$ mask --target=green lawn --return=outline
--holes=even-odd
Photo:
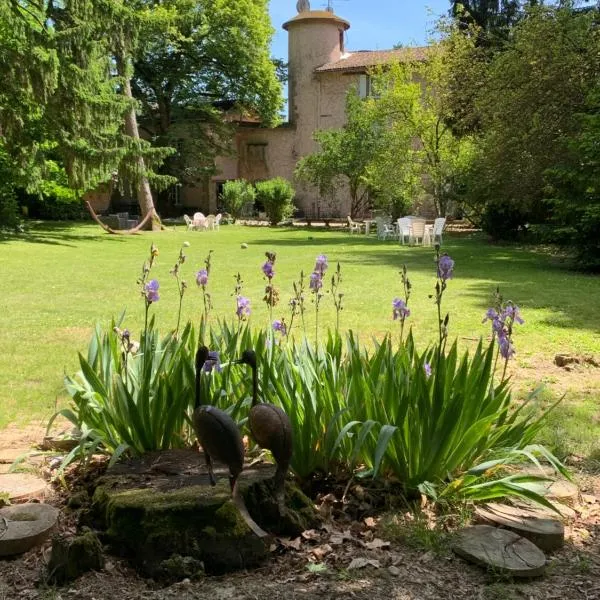
[[[366,340],[397,328],[391,317],[391,300],[402,293],[399,270],[406,263],[413,286],[410,323],[420,344],[425,345],[436,335],[436,307],[429,297],[435,284],[435,262],[430,248],[402,246],[337,230],[225,226],[218,232],[188,232],[184,229],[136,236],[108,236],[95,225],[56,224],[33,227],[27,235],[0,237],[0,271],[3,280],[0,307],[0,428],[13,421],[43,420],[51,415],[56,404],[64,401],[62,374],[77,369],[76,351],[84,350],[95,322],[106,325],[112,317],[127,309],[126,324],[135,336],[143,322],[143,304],[135,282],[152,241],[161,251],[152,276],[160,281],[161,300],[151,308],[164,331],[175,326],[178,299],[175,279],[169,274],[183,241],[190,241],[183,272],[190,285],[184,301],[184,318],[197,318],[203,301],[193,279],[209,250],[214,251],[210,286],[216,315],[234,317],[235,304],[232,295],[235,275],[239,270],[244,282],[244,294],[251,298],[253,325],[267,325],[268,313],[262,301],[264,286],[261,270],[266,250],[277,252],[276,281],[280,288],[282,302],[274,317],[287,316],[293,281],[303,269],[308,276],[319,253],[327,254],[331,269],[338,260],[342,266],[344,300],[341,327],[355,330]],[[553,383],[552,358],[558,351],[600,355],[600,311],[597,300],[600,293],[600,278],[568,271],[560,259],[530,248],[489,245],[480,234],[445,236],[443,249],[456,261],[455,274],[444,297],[444,310],[451,312],[450,337],[458,336],[465,348],[490,329],[480,323],[495,287],[519,305],[526,322],[516,333],[517,357],[514,364],[521,388],[533,386],[541,378]],[[580,384],[569,400],[586,419],[598,417],[599,385],[590,383],[585,395]],[[334,324],[334,312],[330,296],[323,299],[321,322]],[[308,304],[307,323],[312,335],[314,320],[313,305]]]

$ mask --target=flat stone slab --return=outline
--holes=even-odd
[[[533,509],[516,508],[508,505],[494,503],[490,503],[476,509],[476,514],[483,520],[493,525],[497,525],[507,528],[532,542],[540,549],[546,551],[554,551],[564,545],[564,525],[557,519],[549,518],[547,513]]]
[[[11,467],[11,465],[10,464],[0,463],[0,475],[3,474],[7,474],[9,471]]]
[[[215,462],[216,487],[210,485],[203,454],[194,450],[170,450],[164,452],[152,453],[115,465],[98,481],[93,497],[94,526],[104,530],[111,547],[129,558],[142,574],[160,579],[181,577],[172,571],[173,565],[183,560],[203,564],[206,572],[221,573],[256,566],[269,555],[264,541],[252,532],[232,501],[227,468]],[[273,478],[275,467],[269,463],[251,466],[247,465],[238,480],[238,487],[252,519],[269,534],[294,537],[317,524],[316,513],[312,502],[290,483],[286,482],[285,508],[280,511],[274,492]]]
[[[0,449],[0,464],[12,464],[16,459],[26,455],[31,452],[31,448],[18,448],[16,449],[13,448],[9,449]]]
[[[0,509],[0,557],[21,554],[42,543],[48,538],[58,519],[59,511],[50,505],[37,503],[31,503],[11,506]]]
[[[530,541],[506,529],[501,529],[487,525],[477,525],[460,531],[453,546],[453,551],[458,555],[473,563],[493,569],[514,577],[535,577],[544,574],[546,559],[544,553]]]
[[[548,498],[573,506],[577,503],[579,496],[579,488],[574,484],[565,480],[557,480],[559,481],[549,482],[546,486],[546,494]]]
[[[5,474],[0,474],[0,492],[8,493],[11,502],[21,502],[33,499],[43,499],[46,494],[48,487],[46,481],[37,476],[27,473],[7,473]]]

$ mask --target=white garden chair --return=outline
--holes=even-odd
[[[194,224],[193,219],[186,214],[184,214],[183,217],[185,222],[187,226],[187,230],[189,231],[194,229],[195,228]]]
[[[209,230],[214,230],[215,228],[215,216],[211,214],[209,214],[206,218],[206,229]]]
[[[350,216],[347,216],[347,221],[349,228],[349,230],[351,234],[356,233],[361,233],[361,224],[353,221]]]
[[[426,224],[425,219],[412,219],[411,226],[411,236],[410,240],[412,244],[417,244],[419,239],[422,245],[425,241],[425,228]]]
[[[439,237],[439,244],[442,245],[442,235],[445,225],[446,221],[446,217],[441,217],[435,219],[433,227],[431,234],[431,244],[435,244]]]
[[[410,242],[412,232],[411,225],[411,219],[406,217],[397,219],[397,231],[399,242],[403,245]]]
[[[222,214],[220,213],[219,213],[215,216],[214,223],[214,229],[219,230],[220,230],[220,223],[222,218]]]

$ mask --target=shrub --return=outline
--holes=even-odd
[[[243,208],[247,205],[253,205],[255,198],[255,191],[252,185],[243,179],[224,182],[223,189],[220,198],[226,211],[230,214],[234,221],[242,214]]]
[[[13,177],[11,171],[8,158],[0,147],[0,228],[14,229],[19,224],[18,207],[14,186],[12,182]]]
[[[257,199],[263,204],[266,213],[271,225],[276,225],[284,219],[289,217],[293,214],[294,208],[292,201],[295,193],[293,187],[286,179],[280,177],[256,183],[256,193]]]

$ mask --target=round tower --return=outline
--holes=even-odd
[[[308,128],[312,133],[317,127],[319,106],[319,81],[314,72],[317,67],[339,60],[344,52],[344,33],[350,27],[349,23],[328,10],[311,10],[308,0],[299,0],[297,7],[299,12],[295,17],[283,24],[283,28],[288,32],[288,100],[289,120],[299,127]]]

